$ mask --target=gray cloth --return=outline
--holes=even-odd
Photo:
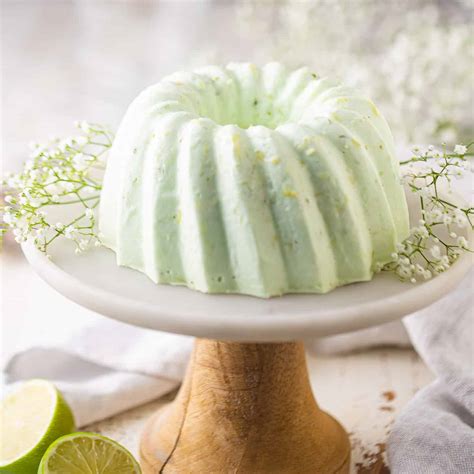
[[[391,470],[393,474],[465,474],[474,473],[474,371],[474,345],[473,294],[474,272],[471,272],[454,292],[436,304],[405,319],[405,325],[416,350],[437,377],[433,383],[416,394],[397,419],[388,441],[388,457]]]

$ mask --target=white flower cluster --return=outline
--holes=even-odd
[[[249,0],[236,5],[240,31],[245,31],[256,46],[252,51],[252,60],[259,62],[273,58],[294,67],[307,65],[323,76],[339,77],[346,83],[358,86],[367,92],[384,114],[397,137],[406,143],[421,142],[466,142],[473,125],[472,108],[466,105],[474,102],[474,67],[474,37],[469,19],[474,9],[456,5],[448,6],[448,2],[428,2],[424,0],[413,0],[409,2],[391,2],[332,0],[301,1],[297,0]],[[225,61],[230,58],[224,57],[217,52],[217,59]]]
[[[99,202],[105,154],[112,144],[112,136],[104,127],[86,122],[80,122],[75,125],[82,131],[81,135],[63,139],[53,138],[45,144],[32,143],[30,158],[20,173],[7,175],[2,181],[4,188],[4,205],[1,206],[3,226],[2,233],[8,228],[12,230],[17,242],[21,243],[31,238],[39,249],[46,252],[49,245],[60,235],[76,243],[76,252],[80,253],[93,243],[100,244],[96,229],[96,221],[94,210]],[[52,206],[71,206],[67,223],[51,223],[48,219],[48,212]]]
[[[474,214],[474,207],[460,207],[454,202],[448,201],[446,197],[439,192],[440,185],[444,182],[449,184],[452,179],[458,177],[464,172],[471,169],[467,154],[469,149],[473,144],[467,146],[461,145],[456,145],[452,153],[445,150],[440,151],[431,146],[423,152],[417,146],[413,150],[414,155],[408,160],[402,163],[402,182],[419,196],[421,208],[421,218],[416,226],[411,229],[410,236],[397,248],[397,252],[392,255],[393,261],[385,266],[378,266],[378,270],[394,271],[403,280],[408,280],[414,283],[419,279],[429,279],[433,276],[445,271],[455,262],[463,251],[470,251],[468,243],[464,236],[460,235],[465,228],[472,227],[471,219]]]

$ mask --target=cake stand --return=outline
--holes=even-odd
[[[240,295],[207,295],[181,287],[155,285],[144,275],[131,269],[116,267],[114,252],[103,248],[94,249],[79,256],[73,254],[70,242],[57,243],[49,260],[30,243],[23,244],[23,250],[30,263],[43,279],[69,299],[89,309],[123,322],[156,330],[196,336],[195,348],[183,383],[175,400],[153,416],[143,432],[140,449],[143,473],[267,473],[328,474],[349,472],[350,446],[347,434],[337,421],[318,407],[309,384],[303,342],[306,338],[336,334],[389,322],[425,307],[450,292],[465,275],[471,264],[471,256],[466,254],[446,272],[431,280],[418,284],[401,283],[391,274],[379,274],[370,282],[349,285],[324,295],[290,295],[266,300]]]

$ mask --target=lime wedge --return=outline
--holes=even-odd
[[[64,436],[58,439],[49,447],[44,456],[39,467],[38,474],[141,474],[141,468],[130,452],[113,440],[97,434],[79,432]]]
[[[0,474],[36,474],[42,457],[50,444],[59,437],[74,431],[74,420],[70,409],[56,388],[49,382],[42,380],[32,380],[22,384],[2,401],[0,405]]]

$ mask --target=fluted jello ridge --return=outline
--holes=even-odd
[[[145,272],[154,282],[184,285],[205,292],[241,293],[264,297],[294,292],[326,292],[340,285],[370,279],[377,264],[388,262],[398,243],[408,235],[408,213],[389,127],[375,105],[356,90],[327,79],[321,79],[306,68],[288,72],[280,63],[270,63],[261,68],[245,63],[232,63],[225,67],[208,66],[189,73],[175,73],[143,91],[130,106],[119,128],[108,162],[102,193],[99,224],[104,244],[116,252],[117,263]]]

